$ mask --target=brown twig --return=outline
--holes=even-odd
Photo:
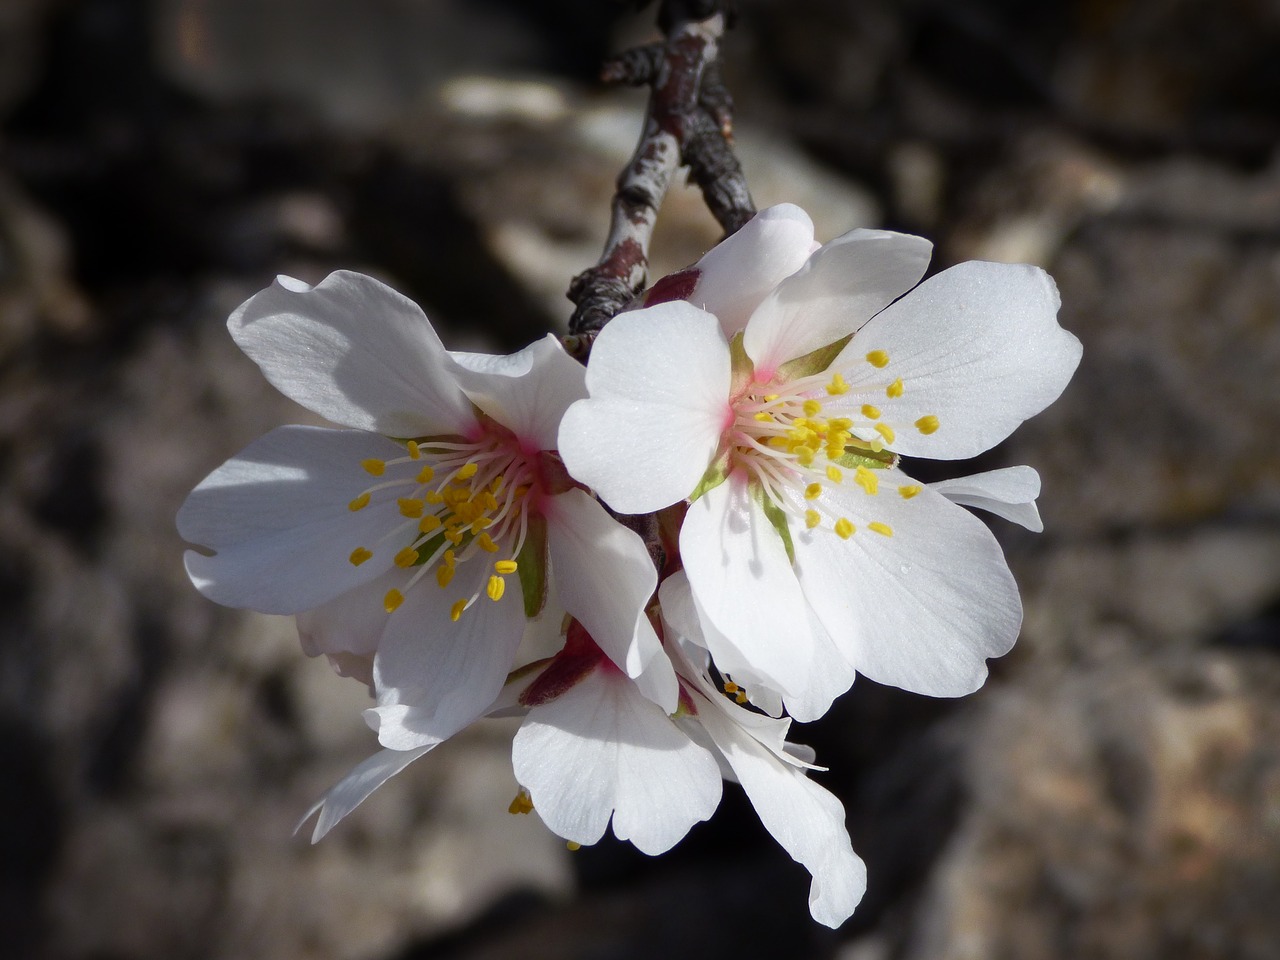
[[[577,305],[570,322],[567,346],[584,361],[597,332],[643,291],[648,278],[648,249],[657,213],[679,163],[689,165],[691,178],[701,187],[706,203],[728,235],[742,226],[756,212],[732,146],[732,102],[719,74],[719,43],[729,15],[730,0],[663,0],[658,22],[666,34],[666,40],[628,51],[605,65],[602,78],[609,82],[651,87],[643,131],[633,157],[618,177],[608,240],[599,262],[573,279],[567,296]]]

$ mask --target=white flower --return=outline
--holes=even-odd
[[[972,457],[999,442],[1060,395],[1080,359],[1080,343],[1057,324],[1058,294],[1049,276],[1033,266],[972,262],[953,267],[918,285],[931,250],[923,238],[858,229],[814,251],[810,219],[795,206],[767,209],[688,271],[654,287],[658,296],[683,295],[693,302],[663,302],[615,318],[596,339],[587,375],[589,398],[571,405],[560,428],[559,447],[567,469],[620,513],[648,513],[691,498],[680,534],[680,553],[717,667],[762,695],[775,688],[798,720],[816,717],[859,671],[875,680],[934,696],[962,695],[982,685],[988,658],[1008,651],[1022,621],[1020,599],[997,542],[982,523],[938,491],[916,482],[897,468],[897,455],[951,459]]]
[[[657,579],[643,542],[569,479],[553,451],[562,411],[584,393],[582,368],[550,337],[506,358],[447,353],[417,305],[369,277],[338,271],[314,288],[286,277],[241,305],[228,322],[232,335],[274,385],[291,398],[348,430],[286,425],[252,443],[199,484],[178,513],[182,536],[213,553],[187,552],[187,569],[198,590],[219,603],[277,614],[297,614],[307,652],[330,654],[340,668],[373,681],[378,703],[368,714],[384,746],[408,751],[436,744],[484,713],[502,688],[527,621],[544,606],[549,562],[559,600],[629,676],[643,676],[650,694],[674,710],[676,680],[644,611]]]

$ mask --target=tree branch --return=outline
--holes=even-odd
[[[732,103],[718,70],[719,44],[729,13],[729,0],[664,0],[658,18],[666,40],[630,50],[605,64],[602,73],[604,81],[651,87],[642,134],[631,160],[618,177],[609,236],[599,262],[573,279],[567,296],[576,304],[565,345],[584,361],[593,339],[603,326],[642,292],[648,279],[648,250],[657,214],[678,164],[685,163],[702,191],[707,205],[728,235],[741,227],[755,212],[742,172],[731,147]]]

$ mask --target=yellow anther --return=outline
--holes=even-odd
[[[898,492],[903,499],[911,499],[920,493],[923,488],[919,485],[905,485],[898,488]]]
[[[423,498],[427,504],[438,505],[444,502],[443,496],[438,491],[428,491]]]
[[[373,555],[371,551],[364,547],[357,547],[349,556],[349,561],[353,566],[358,566],[370,559]]]
[[[397,503],[400,513],[404,516],[410,518],[417,518],[423,516],[424,504],[424,500],[413,498],[398,498]]]
[[[736,703],[741,704],[745,704],[748,699],[747,695],[745,691],[740,690],[736,695],[734,699]]]
[[[893,537],[893,530],[889,525],[876,521],[868,524],[868,528],[873,531],[887,537]]]
[[[813,482],[806,487],[804,495],[806,499],[811,500],[815,499],[820,496],[822,490],[821,483]]]
[[[530,489],[529,485],[518,485],[514,491],[514,497],[518,499],[526,496]]]
[[[886,443],[892,444],[895,440],[895,433],[893,429],[886,424],[880,423],[875,425],[875,429],[884,439]]]
[[[416,480],[419,484],[424,484],[431,481],[435,475],[434,469],[429,465],[424,465],[417,475]]]
[[[827,477],[832,483],[839,484],[843,482],[843,474],[841,470],[834,465],[828,465],[825,472]]]
[[[485,491],[479,499],[486,511],[490,512],[498,510],[499,504],[496,498],[492,492]]]
[[[384,597],[384,609],[388,614],[392,613],[403,603],[404,599],[403,594],[397,589],[393,588],[386,593]]]
[[[405,568],[413,566],[419,558],[419,552],[415,549],[411,547],[405,547],[395,555],[394,562],[398,567]]]
[[[898,378],[886,388],[886,395],[890,398],[898,398],[904,395],[904,385],[901,378]]]
[[[779,398],[779,394],[767,394],[762,397],[763,401],[767,402],[771,402],[775,401]]]
[[[807,417],[815,417],[821,412],[822,408],[821,404],[817,400],[809,399],[804,401],[802,408]]]
[[[856,532],[856,528],[853,523],[846,518],[842,517],[837,520],[834,526],[835,533],[843,539],[848,539]]]
[[[494,542],[487,532],[482,532],[476,538],[477,544],[485,551],[491,553],[496,553],[499,549],[498,545]]]
[[[350,511],[355,512],[364,508],[370,503],[370,493],[365,492],[349,502],[348,506]]]
[[[384,460],[373,458],[362,460],[361,465],[366,472],[375,477],[379,477],[383,475],[386,465]]]
[[[939,429],[940,423],[939,418],[934,415],[926,415],[915,421],[916,428],[923,434],[928,435],[934,433]]]
[[[840,373],[834,373],[831,381],[826,387],[827,393],[832,396],[844,394],[850,390],[850,386],[845,382]]]
[[[441,527],[442,523],[438,515],[431,514],[423,517],[418,524],[419,533],[428,534],[432,533]]]
[[[723,685],[724,692],[731,694],[737,693],[741,688],[735,683],[731,681],[725,681]]]
[[[494,521],[491,517],[483,516],[470,523],[470,529],[473,534],[478,534],[487,528],[493,525]]]
[[[446,549],[443,555],[442,562],[451,569],[455,568],[457,559],[455,551],[451,549]]]
[[[881,453],[884,449],[884,444],[882,440],[878,439],[874,439],[866,442],[867,448],[876,453]]]
[[[500,600],[504,594],[505,590],[505,579],[497,575],[491,575],[488,581],[486,592],[489,599],[496,602]]]
[[[815,448],[807,446],[797,446],[794,451],[800,464],[807,467],[812,464],[817,452]]]
[[[415,460],[420,459],[421,455],[419,444],[413,440],[409,440],[406,444],[408,453],[411,459]]]
[[[867,362],[877,369],[884,368],[890,361],[889,355],[884,350],[874,350],[865,355]]]
[[[495,495],[501,492],[505,482],[505,477],[500,474],[493,480],[489,486],[490,492]]]
[[[453,566],[445,564],[438,567],[436,571],[436,577],[438,585],[441,589],[446,588],[453,578],[455,571]]]
[[[765,411],[754,414],[753,419],[760,422],[773,422],[774,418],[772,414]]]
[[[861,412],[863,416],[870,420],[874,420],[879,419],[882,414],[880,409],[870,404],[864,404],[861,408]]]
[[[859,465],[856,469],[854,479],[857,484],[864,489],[865,492],[871,495],[876,495],[878,492],[878,478],[875,473],[864,466]]]
[[[446,529],[444,532],[444,537],[456,546],[460,546],[464,538],[463,532],[457,529]]]
[[[581,844],[575,841],[567,841],[566,848],[571,852],[575,852],[581,849]]]
[[[815,510],[810,509],[805,512],[806,529],[813,529],[819,525],[821,521],[821,515]]]
[[[499,560],[494,563],[494,568],[497,574],[512,574],[517,572],[518,566],[516,560]]]
[[[788,438],[784,436],[775,436],[770,437],[766,442],[768,446],[775,448],[786,448],[789,444]]]
[[[457,478],[461,480],[471,479],[478,471],[478,465],[473,462],[468,462],[457,472]]]
[[[533,811],[534,807],[531,797],[527,790],[520,788],[508,808],[508,812],[513,815],[520,814],[527,814]]]
[[[852,427],[853,423],[852,419],[841,417],[831,418],[828,422],[828,428],[832,431],[847,431]]]
[[[460,619],[468,604],[467,599],[460,599],[451,606],[450,615],[452,621],[456,622]]]

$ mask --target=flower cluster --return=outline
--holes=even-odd
[[[1048,275],[1029,266],[966,262],[920,283],[930,255],[924,239],[859,229],[821,247],[803,210],[787,205],[766,210],[690,268],[656,283],[641,308],[619,315],[601,332],[585,370],[551,336],[507,357],[447,352],[418,307],[373,278],[339,271],[314,287],[284,277],[242,305],[228,321],[233,338],[280,391],[340,427],[281,426],[253,443],[199,483],[177,515],[193,583],[220,604],[296,616],[304,649],[368,684],[376,704],[365,713],[382,747],[318,802],[317,840],[391,776],[478,717],[522,715],[513,747],[517,813],[535,810],[551,830],[575,844],[593,844],[608,829],[650,855],[665,851],[717,808],[725,778],[740,783],[767,828],[813,878],[809,905],[816,920],[835,927],[852,913],[865,888],[865,868],[852,850],[840,802],[811,779],[813,752],[787,740],[791,720],[817,719],[858,675],[933,696],[962,696],[983,684],[987,659],[1008,651],[1021,626],[1020,598],[996,540],[968,505],[1039,530],[1036,471],[1022,466],[926,485],[901,469],[899,456],[961,459],[985,451],[1059,396],[1080,358],[1080,344],[1056,323],[1058,296]],[[653,514],[668,540],[667,563],[657,571],[647,542],[614,515]]]

